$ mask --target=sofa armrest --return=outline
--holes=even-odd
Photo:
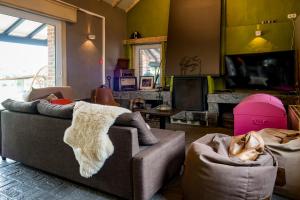
[[[112,126],[109,131],[109,136],[115,148],[114,153],[118,153],[121,156],[130,157],[132,160],[132,157],[138,153],[140,149],[139,148],[138,136],[137,129],[135,128],[130,127]]]
[[[155,129],[153,132],[160,140],[159,144],[154,145],[143,150],[135,156],[133,158],[133,173],[134,195],[134,199],[145,200],[149,199],[167,182],[177,174],[179,175],[185,156],[185,132]]]
[[[1,108],[1,103],[0,106],[0,156],[2,156],[2,134],[1,121],[1,113],[4,109]]]

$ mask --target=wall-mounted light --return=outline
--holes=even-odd
[[[262,36],[262,31],[260,29],[260,25],[257,25],[256,31],[255,32],[255,36],[258,37]]]
[[[92,34],[89,34],[88,37],[89,40],[95,40],[96,39],[96,35]]]
[[[258,37],[260,37],[262,35],[262,31],[260,30],[256,30],[255,32],[255,36]]]

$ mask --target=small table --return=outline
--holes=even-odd
[[[180,112],[180,110],[176,110],[172,109],[173,110],[163,111],[159,110],[156,108],[151,108],[153,109],[143,110],[139,111],[143,114],[149,114],[150,116],[154,116],[159,117],[160,121],[160,129],[165,129],[166,127],[166,122],[168,118]]]

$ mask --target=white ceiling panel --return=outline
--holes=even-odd
[[[15,22],[19,19],[15,17],[2,14],[0,14],[0,33],[2,33],[8,28]]]
[[[126,10],[132,6],[136,1],[137,0],[120,0],[120,1],[117,6],[118,7],[126,11]],[[101,0],[111,5],[113,5],[113,3],[117,0]]]

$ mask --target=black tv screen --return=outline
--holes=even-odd
[[[294,90],[295,86],[295,51],[285,51],[283,52],[278,52],[255,54],[233,55],[229,55],[225,56],[226,76],[226,87],[229,89],[262,89],[275,90],[290,91]]]

